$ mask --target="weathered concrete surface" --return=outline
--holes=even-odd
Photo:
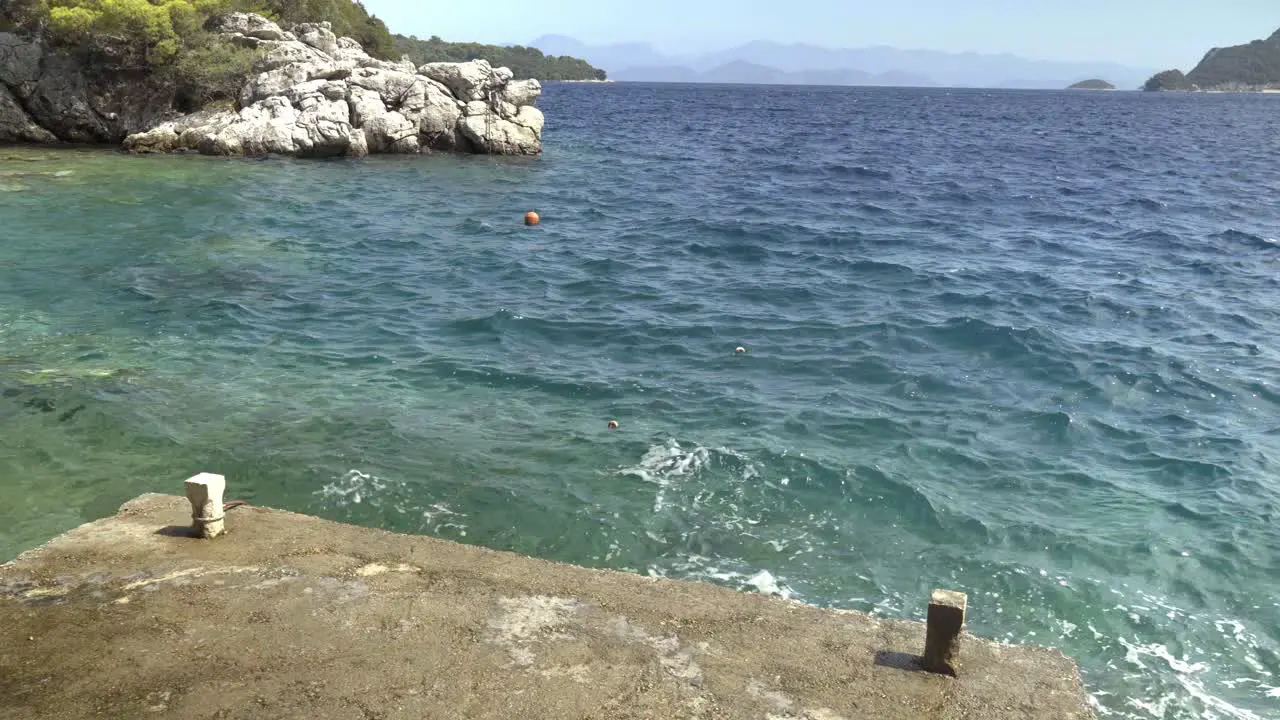
[[[124,506],[119,516],[83,526],[0,568],[0,718],[502,718],[961,719],[1089,719],[1074,663],[1055,651],[965,639],[959,679],[923,674],[909,664],[923,646],[924,626],[823,610],[723,588],[572,567],[430,539],[356,528],[280,511],[243,507],[227,514],[228,535],[211,542],[185,537],[191,510],[185,498],[147,495]]]

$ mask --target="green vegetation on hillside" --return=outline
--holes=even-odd
[[[473,43],[459,43],[447,42],[436,36],[423,40],[414,37],[394,36],[397,55],[406,55],[416,64],[447,61],[462,62],[483,58],[495,67],[509,67],[517,79],[533,78],[547,81],[570,80],[606,80],[605,70],[595,68],[583,60],[567,56],[546,56],[539,49],[520,46],[502,46]]]
[[[1144,89],[1152,91],[1165,90],[1249,90],[1280,87],[1280,29],[1267,39],[1230,47],[1211,49],[1191,72],[1185,75],[1176,69],[1160,73],[1147,82]]]
[[[287,26],[299,22],[330,22],[335,33],[358,40],[372,56],[387,58],[394,53],[394,41],[384,23],[353,0],[11,0],[0,7],[0,28],[23,30],[45,29],[50,42],[80,57],[87,70],[105,74],[121,71],[140,72],[173,92],[175,106],[188,112],[216,101],[234,101],[259,54],[253,50],[229,44],[204,28],[210,17],[233,11],[257,12]]]
[[[1068,89],[1087,90],[1114,90],[1115,86],[1105,80],[1097,79],[1089,79],[1071,85]]]
[[[1174,69],[1164,71],[1155,75],[1144,84],[1143,91],[1164,91],[1187,90],[1191,89],[1191,85],[1181,70]]]
[[[167,65],[190,50],[204,48],[208,40],[204,25],[211,16],[233,11],[257,12],[283,24],[329,21],[337,35],[357,39],[371,55],[389,58],[395,49],[392,37],[382,20],[368,14],[360,3],[349,0],[12,0],[0,13],[0,21],[13,28],[47,28],[53,40],[68,47],[102,51],[122,64]]]
[[[1280,84],[1280,30],[1266,40],[1256,40],[1247,44],[1210,50],[1202,60],[1187,76],[1190,83],[1204,89],[1260,88]]]
[[[436,36],[428,40],[392,35],[381,19],[369,14],[360,2],[351,0],[0,0],[0,30],[44,30],[54,44],[81,57],[86,68],[99,72],[138,71],[173,88],[176,104],[183,110],[197,109],[211,102],[234,100],[258,56],[257,52],[225,43],[204,28],[211,17],[233,11],[257,12],[287,27],[300,22],[331,22],[333,33],[358,40],[369,54],[383,59],[408,55],[417,63],[486,59],[496,66],[508,66],[517,77],[550,80],[604,80],[605,72],[572,57],[550,57],[533,48],[445,42]]]

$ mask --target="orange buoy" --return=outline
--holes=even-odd
[[[538,225],[540,221],[540,217],[535,211],[530,211],[525,214],[525,224],[528,226],[534,226]]]
[[[615,420],[609,420],[607,425],[610,430],[616,430],[620,427],[618,421]]]

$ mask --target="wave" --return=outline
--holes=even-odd
[[[890,181],[894,180],[894,174],[888,170],[874,168],[862,165],[849,165],[836,163],[823,166],[818,170],[825,174],[837,177],[849,177]]]
[[[448,502],[435,501],[420,488],[400,480],[389,479],[353,468],[342,475],[322,484],[313,494],[320,513],[348,521],[357,521],[371,511],[379,514],[390,513],[397,516],[399,524],[417,532],[456,538],[467,537],[466,514],[453,509]]]
[[[1169,206],[1166,202],[1152,198],[1140,197],[1138,198],[1131,198],[1123,203],[1121,207],[1157,212],[1167,210]]]
[[[1262,250],[1273,250],[1280,249],[1280,239],[1266,237],[1238,230],[1229,229],[1225,231],[1212,236],[1212,239]]]

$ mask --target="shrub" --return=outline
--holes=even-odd
[[[408,56],[417,64],[444,61],[462,62],[482,58],[488,61],[495,67],[505,66],[512,70],[517,79],[532,78],[544,80],[603,80],[607,77],[605,71],[593,67],[584,60],[567,56],[548,56],[535,48],[519,46],[499,46],[474,43],[458,43],[446,42],[436,35],[426,40],[396,35],[396,46],[400,53]]]
[[[177,58],[191,39],[199,34],[201,25],[210,14],[227,10],[231,5],[225,0],[52,0],[47,11],[47,26],[56,40],[73,45],[109,48],[127,64],[163,65]]]
[[[1191,84],[1180,70],[1174,69],[1156,74],[1145,83],[1143,89],[1146,91],[1155,91],[1186,90],[1191,89]]]
[[[246,77],[251,74],[255,63],[262,55],[259,51],[227,43],[210,33],[200,31],[188,37],[183,51],[158,72],[171,81],[175,89],[174,107],[183,112],[190,112],[218,104],[234,108]]]
[[[333,32],[339,36],[351,37],[359,42],[370,55],[383,58],[390,58],[395,51],[395,43],[390,32],[383,21],[369,14],[361,3],[348,0],[239,0],[238,9],[259,11],[285,24],[326,21],[331,23]]]
[[[13,0],[0,18],[15,25],[45,23],[55,39],[69,45],[99,44],[112,46],[118,55],[160,66],[173,60],[193,45],[200,46],[204,41],[192,41],[200,36],[202,25],[213,15],[236,10],[261,13],[285,25],[302,22],[330,22],[336,35],[355,38],[371,55],[388,58],[396,50],[391,34],[381,20],[368,14],[362,5],[351,0]]]

